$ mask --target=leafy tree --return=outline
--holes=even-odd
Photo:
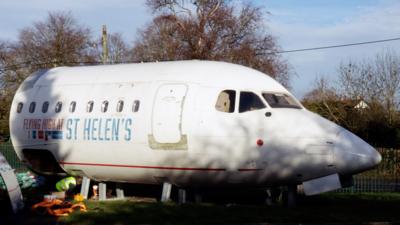
[[[153,10],[155,17],[147,27],[141,31],[133,49],[133,60],[140,61],[152,61],[197,59],[233,62],[254,68],[264,72],[274,77],[287,86],[289,82],[288,66],[277,53],[279,48],[273,36],[267,32],[263,10],[250,4],[246,4],[239,8],[231,1],[225,0],[148,0],[147,4]]]

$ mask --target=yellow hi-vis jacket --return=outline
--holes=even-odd
[[[70,186],[70,184],[72,184],[74,188],[76,185],[76,179],[73,177],[68,177],[66,178],[65,178],[56,183],[56,189],[59,191],[65,191],[69,190]]]

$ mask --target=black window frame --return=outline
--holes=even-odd
[[[17,113],[21,113],[23,108],[24,104],[23,102],[19,102],[17,105]]]
[[[69,112],[72,113],[74,113],[76,110],[76,105],[77,105],[76,101],[71,101],[69,108]]]
[[[215,105],[216,106],[214,106],[217,111],[227,113],[234,113],[236,110],[236,106],[237,102],[236,101],[237,91],[232,89],[226,89],[221,91],[220,91],[217,98]],[[221,95],[224,93],[227,94],[229,99],[229,104],[228,111],[224,110],[223,110],[219,107]]]
[[[28,108],[29,113],[34,113],[36,108],[36,102],[34,101],[32,101],[29,106],[29,110]]]
[[[266,104],[262,101],[262,99],[259,95],[254,92],[250,91],[240,91],[239,100],[239,113],[243,113],[253,111],[264,109],[266,108]],[[258,103],[254,104],[255,102],[254,101],[249,103],[247,99],[247,101],[243,98],[247,98],[250,96],[254,96],[255,98],[253,99],[257,99]],[[247,95],[249,96],[245,97],[243,96]],[[244,102],[244,101],[246,101],[246,106]],[[261,105],[256,105],[256,104],[260,104]]]
[[[119,100],[117,103],[116,108],[116,112],[122,112],[124,108],[124,101],[123,100]]]
[[[60,113],[62,110],[62,106],[63,106],[61,101],[58,101],[55,106],[55,111],[56,113]]]
[[[263,91],[262,96],[263,98],[271,108],[281,108],[296,109],[300,109],[304,108],[295,100],[295,98],[288,94],[284,93],[264,92]],[[279,101],[278,97],[281,97],[279,96],[283,96],[284,100],[288,103],[287,104],[279,103]],[[270,102],[271,99],[268,97],[273,97],[273,99],[272,100],[277,103],[274,103]]]
[[[91,100],[89,101],[88,102],[86,108],[86,112],[90,113],[93,112],[94,106],[94,102],[95,101]]]
[[[134,100],[132,106],[132,112],[136,113],[137,112],[140,110],[140,100]]]
[[[101,111],[102,113],[106,113],[108,111],[109,101],[108,100],[104,100],[102,103],[101,107]]]
[[[50,101],[45,101],[44,103],[43,101],[42,107],[41,111],[42,109],[42,113],[47,113],[49,108],[50,103],[48,102]]]

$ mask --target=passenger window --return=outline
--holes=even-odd
[[[17,106],[17,113],[21,113],[23,108],[23,103],[21,102],[19,102]]]
[[[117,107],[117,112],[122,112],[124,104],[124,101],[120,100],[119,102],[118,100]]]
[[[94,103],[93,101],[89,101],[87,104],[87,106],[86,111],[89,112],[89,113],[93,111]]]
[[[231,113],[234,112],[235,108],[235,102],[236,92],[233,90],[224,90],[219,94],[215,107],[218,111]]]
[[[35,104],[35,102],[31,102],[29,108],[29,112],[32,113],[35,111],[36,102]]]
[[[300,109],[302,108],[293,98],[286,94],[280,93],[263,93],[262,95],[269,105],[273,108],[295,108]]]
[[[47,101],[45,101],[42,106],[42,113],[47,113],[49,106],[49,102]]]
[[[101,108],[101,112],[103,112],[103,113],[107,112],[108,107],[109,103],[108,101],[103,101]]]
[[[135,100],[133,103],[132,111],[134,112],[138,112],[140,107],[140,101],[139,100]]]
[[[70,104],[69,111],[70,113],[74,113],[76,108],[76,102],[74,101],[73,100]]]
[[[55,109],[56,114],[57,113],[61,112],[62,108],[62,102],[57,102]]]
[[[252,92],[241,92],[240,94],[239,113],[261,109],[266,107],[264,103],[262,101],[259,96]]]

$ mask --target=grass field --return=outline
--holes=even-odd
[[[383,193],[378,194],[328,194],[300,199],[300,204],[295,208],[290,209],[280,206],[250,205],[230,205],[200,204],[192,204],[180,205],[173,203],[164,204],[156,203],[135,203],[127,201],[102,202],[88,201],[89,212],[85,213],[76,213],[61,220],[69,224],[79,225],[100,224],[189,224],[193,225],[198,224],[230,224],[269,223],[351,223],[355,224],[369,222],[389,222],[400,223],[400,193]]]
[[[355,224],[375,222],[383,222],[400,223],[400,193],[349,194],[345,193],[332,193],[304,198],[300,198],[299,205],[295,208],[288,208],[281,206],[268,206],[261,204],[254,205],[234,204],[221,204],[209,203],[180,205],[175,203],[160,204],[156,202],[152,203],[127,201],[109,201],[105,202],[93,201],[86,202],[89,210],[87,213],[76,212],[67,217],[56,219],[52,217],[36,215],[27,210],[14,217],[0,215],[1,220],[0,224],[39,224],[43,225],[50,224],[95,225],[150,224],[188,224],[192,225],[201,224],[239,224],[272,223],[284,224],[299,223],[319,224],[324,223],[338,223]]]

